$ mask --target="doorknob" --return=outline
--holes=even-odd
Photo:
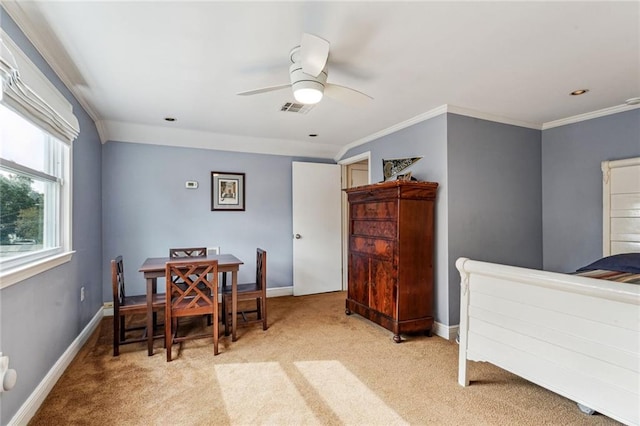
[[[301,239],[301,235],[299,234],[295,234],[295,239]]]

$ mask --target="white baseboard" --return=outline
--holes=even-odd
[[[284,287],[270,288],[267,289],[267,298],[276,297],[289,296],[293,295],[293,286]],[[110,302],[105,302],[103,309],[103,316],[113,316],[113,304]]]
[[[105,303],[103,309],[103,316],[113,316],[114,312],[113,304],[111,303]]]
[[[288,296],[292,296],[293,294],[293,286],[290,286],[286,287],[267,288],[267,298],[276,297]]]
[[[435,321],[433,326],[432,333],[446,339],[451,341],[455,340],[459,329],[459,325],[449,326],[436,322]]]
[[[77,354],[93,333],[98,327],[103,316],[103,308],[101,307],[88,324],[76,338],[53,366],[47,374],[9,422],[8,425],[26,425],[37,411],[53,387]]]

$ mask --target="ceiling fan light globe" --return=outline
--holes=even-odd
[[[299,102],[305,104],[314,104],[318,103],[322,99],[323,95],[322,91],[321,91],[316,88],[299,88],[294,90],[294,98]]]
[[[290,75],[292,91],[297,102],[304,104],[316,104],[322,99],[324,92],[327,75],[326,69],[324,70],[316,77],[310,75],[303,72],[300,63],[293,63],[290,67]]]

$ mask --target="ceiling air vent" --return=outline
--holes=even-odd
[[[305,104],[289,102],[286,102],[281,108],[282,113],[283,112],[291,112],[296,113],[305,114],[309,111],[315,106],[313,105]]]

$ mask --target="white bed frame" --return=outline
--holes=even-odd
[[[459,385],[469,386],[468,361],[486,361],[577,402],[584,412],[594,410],[628,425],[639,425],[640,419],[640,285],[628,284],[476,261],[461,258],[455,263],[461,275],[461,307],[459,363]],[[603,187],[604,255],[640,251],[640,158],[603,162]]]

